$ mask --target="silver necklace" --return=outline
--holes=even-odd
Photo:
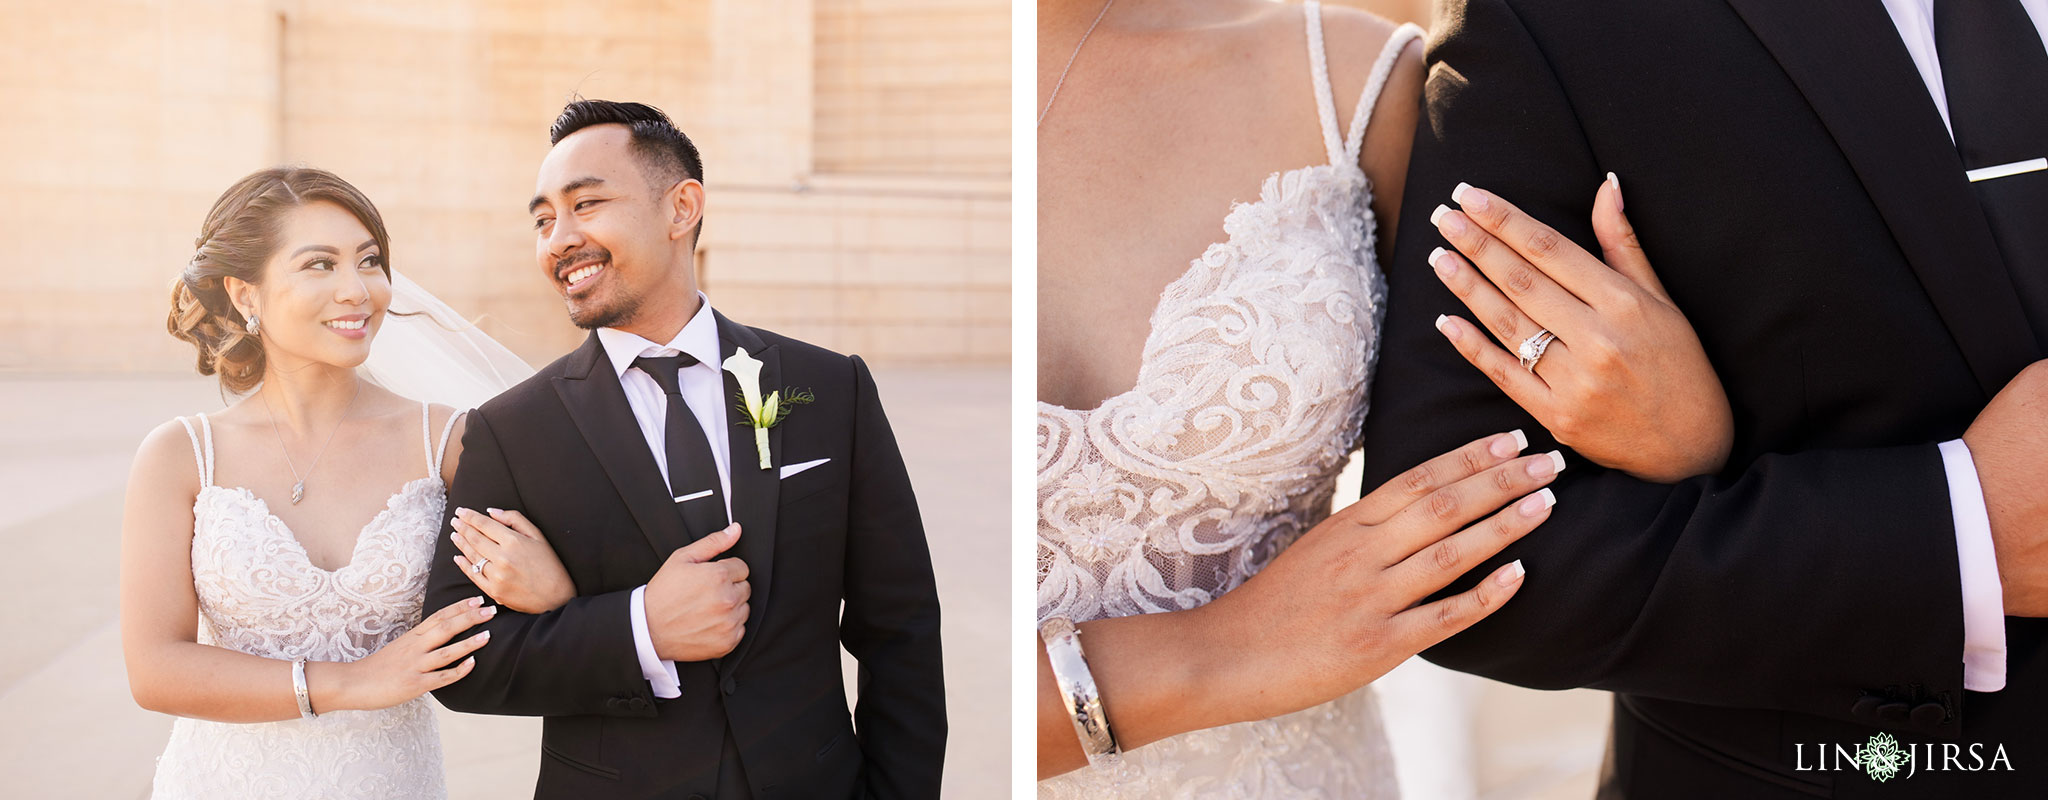
[[[316,456],[305,475],[301,476],[291,461],[288,449],[285,444],[266,395],[258,394],[263,400],[275,434],[288,465],[294,475],[295,481],[290,500],[295,505],[300,503],[304,495],[305,481],[315,469],[348,415],[349,411],[360,394],[362,384],[359,379],[355,394],[351,398],[335,428]]]
[[[1037,121],[1035,127],[1041,127],[1044,119],[1056,100],[1066,77],[1079,53],[1094,30],[1115,0],[1106,0],[1101,10],[1079,41],[1059,76]]]

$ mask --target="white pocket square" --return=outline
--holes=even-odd
[[[810,469],[829,462],[831,458],[825,458],[797,464],[783,466],[780,470],[779,479],[785,479]]]

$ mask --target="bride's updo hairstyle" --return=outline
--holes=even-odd
[[[214,202],[195,241],[195,252],[172,287],[167,329],[174,336],[193,344],[198,350],[196,370],[203,375],[218,375],[222,386],[231,393],[244,394],[262,381],[266,362],[260,339],[247,330],[247,321],[230,300],[223,279],[230,276],[259,285],[266,262],[279,247],[285,215],[293,209],[318,201],[329,201],[349,211],[370,232],[383,258],[385,272],[390,275],[390,248],[386,228],[376,208],[360,190],[328,171],[303,167],[275,167],[255,172],[232,185]]]

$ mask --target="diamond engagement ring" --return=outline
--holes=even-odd
[[[1543,329],[1524,340],[1520,345],[1517,352],[1521,366],[1532,372],[1543,355],[1548,345],[1557,338],[1547,329]]]
[[[488,559],[481,559],[471,566],[472,573],[480,576],[488,562]]]

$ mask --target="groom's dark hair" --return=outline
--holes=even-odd
[[[661,189],[685,179],[703,180],[703,169],[698,151],[690,139],[659,109],[642,103],[584,99],[579,97],[567,104],[549,129],[551,146],[585,127],[604,124],[623,124],[630,130],[633,148],[651,185]],[[701,236],[702,221],[700,217],[698,228]]]

